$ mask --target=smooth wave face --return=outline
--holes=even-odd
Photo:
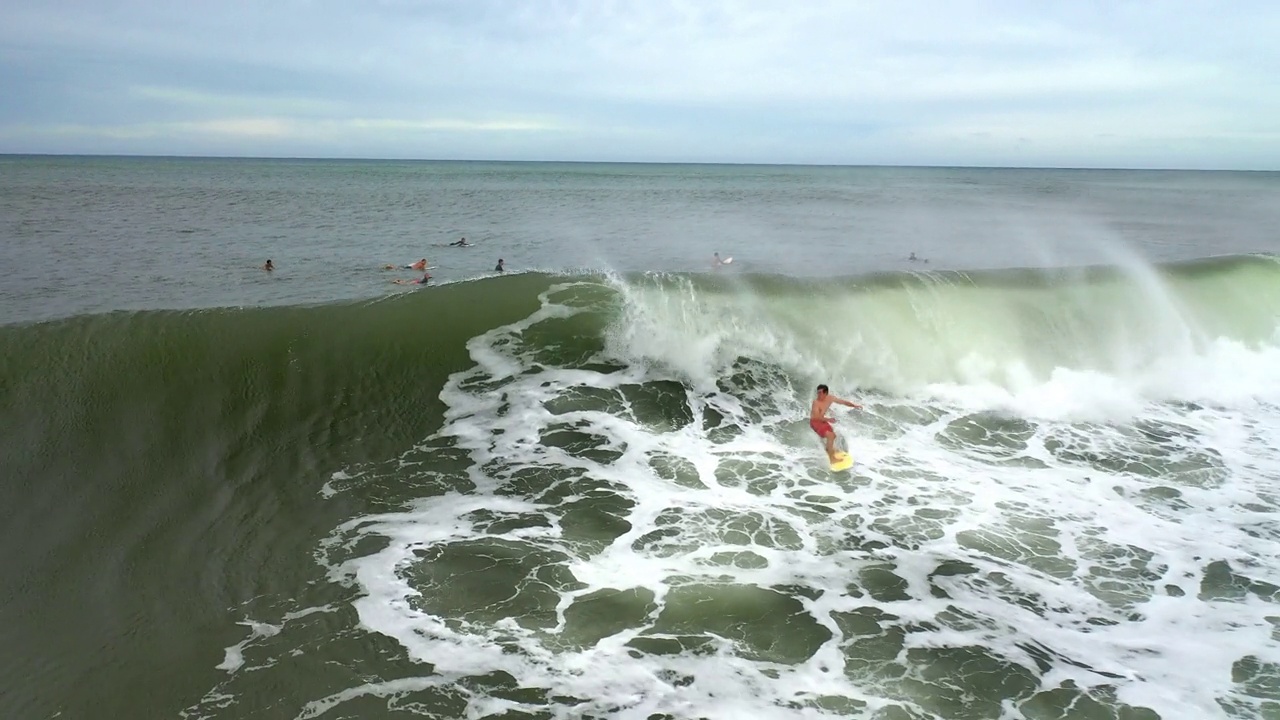
[[[532,276],[506,278],[502,292],[465,282],[442,294],[416,293],[381,302],[309,307],[118,313],[0,329],[0,552],[10,589],[5,597],[7,623],[0,624],[0,683],[16,691],[0,694],[0,717],[131,717],[144,708],[178,710],[200,696],[209,681],[195,670],[220,664],[204,646],[238,634],[248,598],[276,607],[319,581],[310,557],[319,538],[373,499],[316,503],[316,490],[338,466],[394,456],[439,426],[444,407],[437,394],[449,375],[471,365],[465,344],[480,328],[511,323],[537,309],[537,292],[551,281]],[[204,642],[179,641],[190,631]]]
[[[349,509],[312,548],[319,576],[266,592],[243,608],[246,630],[217,666],[227,675],[184,713],[188,717],[379,717],[723,718],[1270,717],[1280,670],[1274,625],[1280,550],[1274,479],[1280,471],[1280,265],[1268,257],[1235,257],[1172,266],[1040,272],[897,274],[816,282],[772,276],[513,276],[443,287],[382,303],[269,310],[123,315],[4,329],[6,407],[50,408],[46,423],[85,420],[57,414],[58,398],[103,384],[90,407],[114,405],[186,382],[191,395],[137,415],[156,426],[188,427],[232,446],[248,435],[287,440],[300,428],[326,463],[342,462],[319,491],[324,502]],[[831,473],[804,417],[817,381],[866,406],[839,414],[836,426],[857,464],[849,473]]]

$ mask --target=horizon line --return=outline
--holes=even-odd
[[[292,161],[325,162],[386,162],[529,164],[616,165],[703,166],[756,167],[837,168],[914,169],[1038,170],[1162,172],[1205,172],[1276,173],[1279,169],[1253,169],[1222,167],[1211,168],[1111,166],[1029,165],[1020,166],[995,164],[987,165],[973,164],[965,165],[853,163],[714,161],[636,160],[608,160],[498,159],[326,156],[195,155],[160,153],[151,154],[121,153],[0,152],[0,158],[105,158],[128,159],[207,160]]]

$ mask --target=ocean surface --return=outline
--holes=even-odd
[[[386,718],[712,720],[820,718],[1114,720],[1280,717],[1280,173],[36,157],[0,156],[0,718]],[[835,409],[840,442],[856,459],[852,470],[832,473],[805,417],[817,382],[864,407]],[[403,267],[425,256],[430,284],[396,284],[422,276]]]

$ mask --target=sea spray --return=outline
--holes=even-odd
[[[840,384],[902,394],[937,385],[988,385],[1015,392],[1048,382],[1057,372],[1094,373],[1142,386],[1155,375],[1167,375],[1171,364],[1193,364],[1223,341],[1257,349],[1272,342],[1280,309],[1280,271],[1270,259],[1243,258],[1227,276],[1216,266],[967,273],[925,273],[816,282],[767,278],[720,282],[657,274],[615,281],[624,298],[625,320],[616,324],[609,341],[619,357],[663,363],[692,381],[705,382],[743,356],[775,365],[789,376],[811,380],[821,376]]]

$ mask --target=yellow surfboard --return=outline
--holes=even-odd
[[[829,464],[832,471],[841,471],[849,469],[853,464],[853,459],[850,454],[843,452],[837,452],[835,456],[835,461]]]

